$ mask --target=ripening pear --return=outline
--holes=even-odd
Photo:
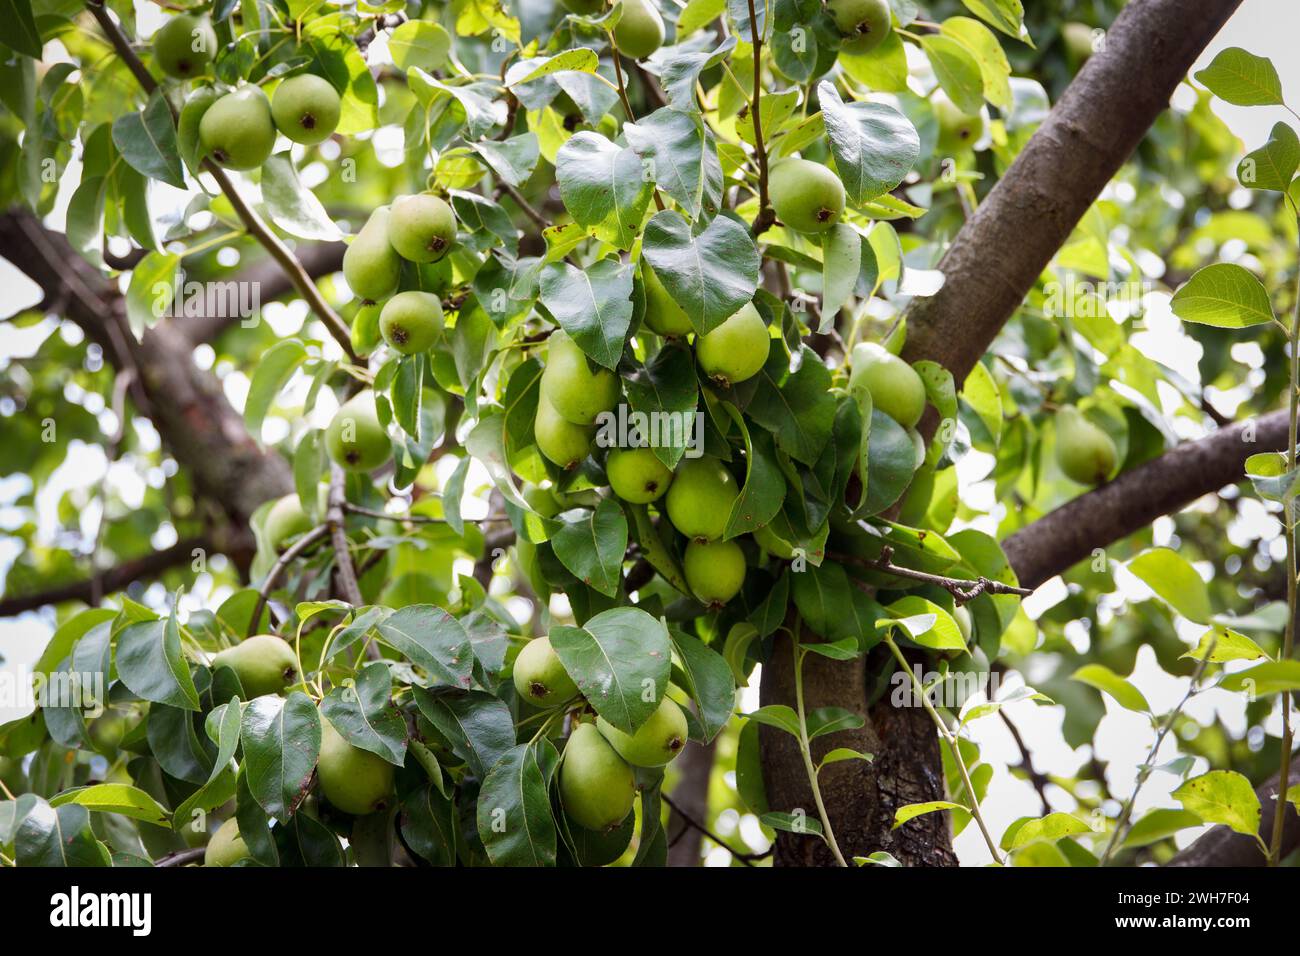
[[[369,472],[385,463],[391,454],[391,444],[386,431],[379,421],[373,391],[367,389],[360,392],[340,406],[325,432],[325,447],[330,458],[346,470],[353,472]]]
[[[537,637],[524,645],[514,663],[513,676],[514,684],[520,698],[539,708],[550,708],[558,706],[578,695],[577,687],[564,668],[548,637]]]
[[[843,48],[854,54],[865,54],[879,46],[889,34],[891,27],[891,13],[887,0],[829,0],[826,6],[844,40]]]
[[[937,90],[931,98],[931,105],[938,123],[938,132],[937,149],[941,154],[953,155],[971,148],[983,136],[985,127],[982,113],[968,114],[962,112],[942,90]]]
[[[199,126],[199,139],[204,150],[218,165],[237,170],[250,170],[260,167],[271,154],[276,138],[276,132],[269,101],[261,88],[255,85],[245,85],[221,97],[202,115]]]
[[[633,59],[643,59],[656,51],[663,43],[665,36],[664,20],[652,0],[623,0],[622,16],[612,32],[619,52]]]
[[[647,504],[660,498],[667,490],[673,479],[673,473],[655,454],[650,447],[635,447],[635,448],[611,450],[606,461],[606,472],[611,490],[620,498],[633,504]]]
[[[322,792],[331,805],[344,812],[359,816],[385,809],[393,788],[394,766],[378,755],[354,746],[345,739],[322,713],[320,718],[321,740],[317,770]]]
[[[590,362],[585,352],[563,329],[556,329],[549,337],[547,358],[540,385],[541,394],[547,398],[554,409],[566,420],[578,425],[592,425],[599,414],[614,407],[619,397],[619,378],[614,372]]]
[[[238,677],[247,698],[278,694],[298,680],[298,664],[293,649],[287,641],[273,635],[256,635],[245,639],[240,643],[217,654],[212,661],[212,668],[223,666],[231,668]]]
[[[823,164],[803,159],[785,159],[773,165],[769,177],[769,195],[776,215],[784,225],[798,232],[817,233],[827,231],[838,222],[845,208],[846,196],[843,184],[837,175]]]
[[[429,194],[419,194],[400,198],[393,203],[388,228],[389,241],[401,257],[414,262],[425,263],[439,260],[449,251],[456,238],[456,218],[450,206],[439,197]]]
[[[427,351],[439,338],[445,323],[440,300],[435,294],[419,291],[405,291],[393,296],[383,307],[380,317],[380,330],[385,341],[396,351],[404,355],[412,355]]]
[[[284,80],[276,89],[272,101],[272,114],[279,131],[294,142],[310,145],[320,143],[331,136],[339,123],[341,112],[341,96],[328,80],[313,74],[300,74]]]
[[[646,297],[645,323],[653,332],[666,337],[682,337],[692,332],[693,328],[688,316],[664,286],[650,266],[643,259],[642,272]]]
[[[630,735],[609,724],[602,716],[597,718],[596,725],[600,733],[621,757],[631,765],[646,768],[655,768],[664,766],[676,757],[685,747],[688,737],[687,721],[681,707],[666,695],[645,723]]]
[[[567,420],[557,412],[548,399],[544,387],[539,396],[537,413],[534,424],[534,434],[538,449],[544,457],[565,470],[572,470],[589,455],[593,430],[590,426],[577,425]]]
[[[612,829],[624,821],[632,810],[635,794],[635,779],[632,769],[605,739],[593,723],[580,723],[572,731],[565,746],[560,773],[560,792],[563,805],[569,816],[580,825],[590,830],[603,831]]]
[[[362,305],[352,319],[350,340],[353,350],[360,356],[367,355],[375,349],[382,340],[379,323],[382,308],[377,304],[372,303]]]
[[[679,466],[666,497],[666,508],[671,523],[682,535],[698,540],[713,540],[722,536],[735,501],[739,494],[735,479],[720,460],[712,457],[701,457],[696,459],[685,459]]]
[[[684,556],[683,569],[687,583],[697,598],[703,603],[714,608],[723,606],[741,590],[746,573],[746,564],[743,551],[734,540],[701,542],[693,540],[687,544]]]
[[[552,488],[544,487],[529,483],[525,483],[521,490],[521,495],[527,504],[540,515],[547,518],[554,517],[563,509]]]
[[[873,406],[888,415],[905,428],[914,429],[924,411],[927,395],[924,383],[917,372],[907,362],[875,343],[859,343],[852,351],[850,363],[851,371],[849,383],[851,389],[862,385],[870,392]]]
[[[1056,453],[1057,461],[1063,473],[1072,480],[1082,484],[1094,485],[1104,482],[1114,470],[1117,463],[1118,453],[1114,442],[1106,432],[1090,421],[1075,406],[1065,406],[1057,413],[1056,428]]]
[[[350,244],[343,255],[342,270],[346,281],[353,293],[367,303],[374,303],[391,295],[396,289],[400,280],[401,259],[389,242],[388,228],[391,214],[388,206],[377,207],[360,231]]]
[[[752,303],[747,303],[735,313],[711,331],[696,338],[695,347],[700,366],[710,378],[724,388],[751,378],[763,367],[768,357],[771,341],[766,325]]]
[[[263,526],[263,536],[271,549],[279,553],[289,539],[305,533],[313,528],[313,522],[306,513],[297,494],[291,494],[278,499],[267,513]]]
[[[156,60],[164,73],[175,78],[186,79],[203,74],[217,53],[217,39],[210,22],[206,17],[184,14],[169,19],[155,34],[152,42]]]
[[[204,852],[204,865],[212,867],[230,867],[241,860],[250,858],[251,854],[240,833],[236,817],[231,817],[221,824],[209,841]]]

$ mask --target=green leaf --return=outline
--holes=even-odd
[[[167,253],[148,252],[131,272],[126,299],[127,315],[132,332],[139,335],[146,329],[154,326],[173,308],[180,309],[181,303],[174,302],[176,272],[181,260],[179,256]]]
[[[682,671],[686,676],[688,685],[685,689],[696,702],[698,714],[706,742],[713,740],[731,718],[735,704],[735,684],[730,666],[722,656],[696,638],[677,630],[670,630],[669,634],[682,665]]]
[[[1128,563],[1127,569],[1144,583],[1175,611],[1193,622],[1208,625],[1213,616],[1207,585],[1193,567],[1177,553],[1167,548],[1152,548],[1140,554]]]
[[[579,224],[595,229],[598,237],[622,249],[630,248],[639,232],[652,192],[652,186],[643,176],[641,161],[631,148],[617,146],[595,131],[579,131],[559,149],[556,160],[556,177],[565,206]]]
[[[1222,679],[1219,686],[1229,691],[1250,693],[1253,697],[1264,696],[1285,691],[1300,691],[1300,661],[1292,660],[1281,660],[1262,663],[1251,668],[1228,675]]]
[[[543,739],[533,743],[517,745],[502,756],[488,774],[479,792],[476,815],[478,833],[493,864],[497,866],[553,866],[556,860],[557,834],[547,788],[559,761],[559,756],[550,740]]]
[[[983,106],[983,76],[978,62],[962,44],[950,36],[929,34],[922,37],[920,43],[930,62],[941,88],[963,114],[977,114]]]
[[[510,138],[504,141],[485,140],[470,145],[473,150],[480,155],[498,177],[515,186],[519,186],[532,175],[539,157],[539,143],[536,133],[528,132]]]
[[[884,610],[892,616],[875,622],[877,626],[897,625],[902,628],[909,638],[918,645],[936,650],[966,650],[966,643],[958,624],[944,608],[918,595],[907,595],[886,606]]]
[[[1186,810],[1170,808],[1158,808],[1149,812],[1134,824],[1126,834],[1123,845],[1124,848],[1136,848],[1146,846],[1164,839],[1184,829],[1203,825],[1199,816]]]
[[[676,211],[666,210],[656,214],[646,226],[643,238],[643,254],[665,287],[687,315],[698,335],[714,329],[752,299],[758,284],[760,255],[746,226],[726,215],[718,215],[698,236],[692,233],[691,225]]]
[[[1274,321],[1275,317],[1267,292],[1258,278],[1239,264],[1217,263],[1197,271],[1172,297],[1171,308],[1178,317],[1184,321],[1226,328],[1243,328]]]
[[[817,354],[804,343],[792,364],[781,347],[772,347],[765,365],[756,378],[757,385],[747,411],[755,422],[774,433],[778,446],[793,458],[811,466],[818,461],[830,438],[836,411],[836,399],[831,393],[831,374]]]
[[[692,219],[713,216],[721,208],[722,170],[713,135],[698,114],[665,107],[632,123],[627,123],[621,128],[630,146],[647,166],[645,176],[663,192],[678,202]]]
[[[916,468],[916,448],[907,430],[892,418],[878,409],[872,408],[870,412],[870,427],[867,444],[863,509],[866,514],[879,514],[895,503],[908,487]]]
[[[875,755],[854,750],[850,748],[835,748],[827,753],[819,763],[818,770],[828,765],[853,760],[857,760],[871,763]]]
[[[1248,779],[1238,772],[1217,770],[1187,781],[1171,794],[1189,811],[1197,815],[1205,822],[1225,825],[1234,831],[1253,837],[1258,835],[1261,816],[1260,801]]]
[[[777,728],[797,738],[801,737],[800,723],[796,711],[786,705],[766,705],[751,713],[744,715],[749,721]]]
[[[261,185],[263,199],[271,219],[284,232],[302,239],[330,242],[342,241],[343,235],[315,194],[301,182],[293,165],[290,151],[270,156],[262,166]]]
[[[620,506],[611,498],[603,498],[596,509],[584,518],[564,524],[551,538],[556,557],[580,580],[608,597],[614,597],[618,592],[621,582],[622,565],[628,542],[628,524]]]
[[[119,117],[112,124],[112,138],[123,158],[129,165],[144,176],[160,181],[179,189],[185,189],[184,175],[179,155],[173,117],[166,101],[159,90],[154,92],[145,108],[139,113],[129,113]]]
[[[42,800],[30,809],[16,829],[14,839],[15,861],[18,867],[105,867],[111,865],[108,851],[96,840],[91,828],[88,808],[73,803],[55,808]]]
[[[810,835],[822,837],[823,831],[820,820],[801,811],[792,813],[779,811],[763,813],[760,817],[760,823],[774,829],[799,835]]]
[[[119,633],[116,652],[116,665],[119,676],[128,689],[141,698],[190,711],[198,711],[200,707],[199,697],[182,654],[179,630],[174,615],[166,621],[149,621],[128,625]]]
[[[836,161],[836,170],[852,203],[865,203],[891,191],[903,181],[920,155],[920,141],[916,129],[905,116],[886,104],[864,102],[844,103],[833,83],[824,80],[817,89],[830,146]],[[979,104],[967,112],[978,112]]]
[[[1269,139],[1265,145],[1247,154],[1240,162],[1237,169],[1238,180],[1247,188],[1283,192],[1287,191],[1300,163],[1300,139],[1288,124],[1279,122],[1273,128]]]
[[[244,418],[250,433],[260,439],[263,422],[276,397],[296,370],[307,360],[308,352],[299,338],[287,338],[277,342],[264,352],[254,367],[245,403]]]
[[[1202,636],[1196,648],[1181,655],[1180,659],[1187,658],[1198,660],[1207,660],[1211,663],[1220,663],[1236,660],[1255,660],[1266,656],[1266,652],[1250,638],[1224,626],[1215,626],[1206,631]]]
[[[321,711],[337,731],[354,746],[375,754],[398,767],[405,764],[407,733],[405,721],[391,700],[392,681],[387,665],[375,661],[359,671],[352,686],[336,686],[321,702]]]
[[[1007,849],[1016,850],[1036,842],[1049,842],[1054,843],[1065,837],[1092,832],[1087,823],[1067,813],[1061,812],[1053,812],[1039,819],[1032,819],[1022,824],[1015,832]]]
[[[644,366],[623,379],[630,412],[646,414],[647,421],[680,422],[680,429],[663,428],[652,448],[657,458],[671,469],[676,467],[693,439],[699,398],[699,386],[692,352],[684,346],[664,346]],[[669,417],[659,417],[667,412]]]
[[[1254,55],[1238,47],[1229,47],[1219,52],[1208,66],[1194,74],[1194,78],[1225,102],[1240,106],[1273,105],[1279,106],[1284,104],[1280,79],[1270,59]]]
[[[744,439],[746,451],[746,476],[739,495],[734,503],[724,531],[723,539],[732,539],[738,535],[751,532],[769,523],[780,510],[786,495],[786,483],[776,462],[776,454],[771,435],[764,431],[755,430],[752,434],[739,410],[727,402],[724,407],[734,420]]]
[[[1032,45],[1025,31],[1023,24],[1024,11],[1021,0],[962,0],[965,6],[983,20],[1007,35],[1024,41]]]
[[[582,628],[563,626],[554,627],[550,633],[551,643],[569,675],[598,714],[624,733],[633,734],[656,710],[669,682],[671,646],[665,625],[644,611],[633,607],[619,607],[602,612],[589,619]]]
[[[412,690],[418,709],[447,740],[454,753],[467,764],[475,776],[482,780],[501,757],[515,745],[516,738],[513,718],[507,704],[498,697],[479,691],[464,693],[434,693],[415,685]]]
[[[0,17],[6,25],[4,31],[0,35],[0,43],[19,53],[37,60],[42,59],[43,45],[33,15],[30,0],[0,0]]]
[[[818,332],[825,333],[833,326],[841,307],[847,303],[855,290],[862,266],[862,235],[847,223],[838,223],[823,236],[823,297],[821,317]]]
[[[931,801],[900,806],[896,811],[894,823],[891,829],[896,829],[913,819],[923,815],[938,811],[951,810],[960,810],[969,812],[967,808],[961,804],[948,801]]]
[[[1139,690],[1126,679],[1121,677],[1104,665],[1095,663],[1083,666],[1074,672],[1070,679],[1086,684],[1109,695],[1127,709],[1139,712],[1149,712],[1149,705]]]
[[[464,689],[470,686],[474,658],[469,638],[461,623],[439,606],[424,604],[402,608],[375,626],[380,638],[427,672],[431,676],[455,687]]]
[[[103,783],[64,791],[50,799],[50,806],[57,807],[67,804],[76,804],[94,811],[118,814],[160,826],[169,826],[170,815],[166,809],[147,793],[133,786],[119,783]]]
[[[633,315],[632,292],[632,266],[606,258],[582,271],[566,262],[549,265],[541,272],[540,284],[541,301],[565,330],[591,359],[605,368],[615,369],[621,357]]]
[[[961,388],[961,397],[976,414],[989,432],[995,445],[1000,441],[1003,424],[1003,412],[1002,401],[998,385],[984,363],[976,362]]]
[[[388,39],[388,52],[398,69],[404,71],[412,67],[418,67],[427,71],[436,71],[444,67],[453,42],[447,30],[439,24],[420,20],[407,20],[394,29]]]
[[[1011,70],[1007,57],[995,35],[979,22],[966,17],[954,16],[944,20],[941,25],[941,33],[957,41],[977,62],[982,76],[984,98],[1004,112],[1010,112],[1012,105],[1012,95],[1009,81]]]
[[[303,692],[293,691],[285,698],[271,695],[255,698],[243,707],[241,736],[244,753],[243,769],[246,774],[251,795],[265,812],[283,823],[288,821],[307,794],[307,787],[316,764],[321,742],[321,727],[316,705]]]
[[[1265,452],[1252,455],[1245,461],[1244,470],[1258,495],[1267,499],[1281,501],[1295,496],[1300,489],[1300,468],[1289,468],[1286,455],[1281,452]]]

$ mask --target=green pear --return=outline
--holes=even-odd
[[[281,551],[288,540],[311,530],[315,525],[306,513],[297,494],[291,494],[278,499],[267,513],[263,526],[263,536],[271,549],[277,552]]]
[[[820,233],[830,229],[838,222],[845,208],[846,196],[844,186],[836,174],[820,163],[802,159],[786,159],[774,164],[769,175],[769,194],[774,211],[782,223],[795,231],[805,233]]]
[[[606,461],[606,472],[611,490],[620,498],[633,504],[645,504],[655,501],[666,492],[673,479],[673,473],[659,459],[650,447],[635,447],[637,448],[611,450]]]
[[[199,139],[204,150],[218,165],[237,170],[250,170],[260,167],[271,154],[276,138],[276,132],[269,101],[260,86],[246,85],[222,96],[205,111],[199,124]]]
[[[635,797],[635,779],[632,769],[605,739],[594,724],[582,723],[574,727],[565,746],[560,772],[560,792],[563,805],[570,818],[587,829],[598,831],[610,830],[622,823],[632,810]]]
[[[360,356],[367,355],[375,349],[382,340],[379,323],[382,308],[374,303],[362,305],[352,319],[350,340],[353,350]]]
[[[377,207],[344,253],[342,267],[343,274],[352,292],[366,302],[372,303],[390,296],[396,289],[400,280],[401,258],[389,242],[389,225],[391,214],[388,206]]]
[[[1071,21],[1063,24],[1061,28],[1061,34],[1067,52],[1071,59],[1077,63],[1085,62],[1096,52],[1094,46],[1094,33],[1093,28],[1083,22]]]
[[[592,364],[583,350],[563,329],[556,329],[549,338],[547,358],[540,385],[541,392],[560,415],[575,425],[592,425],[600,413],[613,409],[619,397],[619,380],[614,371]]]
[[[236,817],[231,817],[224,822],[212,836],[207,845],[204,855],[204,865],[211,867],[230,867],[241,860],[250,858],[251,854],[240,833]]]
[[[524,645],[514,663],[513,676],[514,684],[520,698],[539,708],[549,708],[558,706],[577,696],[577,687],[564,668],[548,637],[538,637]]]
[[[625,761],[634,766],[646,768],[663,767],[680,754],[688,741],[688,722],[681,708],[666,695],[645,723],[630,735],[609,724],[602,716],[597,718],[597,728],[604,738]]]
[[[658,50],[665,38],[665,26],[661,15],[652,0],[623,0],[622,15],[612,32],[619,52],[633,59],[643,59]]]
[[[347,813],[360,816],[379,811],[386,807],[393,789],[394,766],[377,755],[354,746],[345,739],[322,713],[320,718],[321,740],[317,770],[322,792],[331,805]]]
[[[686,313],[664,286],[647,262],[642,259],[642,275],[646,297],[645,316],[645,324],[653,331],[662,336],[679,338],[687,335],[693,331],[693,327]]]
[[[373,391],[367,389],[360,392],[341,406],[325,431],[325,445],[329,457],[347,471],[368,473],[388,461],[391,454],[391,443],[386,431],[379,421]]]
[[[217,654],[212,661],[212,668],[229,667],[235,672],[248,699],[268,695],[278,694],[299,679],[298,664],[293,649],[288,642],[272,635],[256,635],[245,639],[240,643]]]
[[[794,557],[793,545],[779,536],[769,523],[754,530],[753,537],[758,545],[773,556],[783,560],[790,560]]]
[[[924,382],[909,364],[876,343],[859,343],[852,351],[850,362],[851,370],[849,388],[864,387],[871,393],[873,407],[879,409],[907,429],[914,428],[924,412],[927,396]]]
[[[284,80],[276,89],[272,101],[272,114],[279,131],[294,142],[310,145],[320,143],[332,135],[339,122],[341,111],[341,99],[335,87],[328,81],[313,74],[300,74]]]
[[[944,155],[953,155],[970,149],[984,134],[984,120],[982,114],[967,114],[962,112],[942,90],[937,90],[931,98],[931,105],[937,121],[939,130],[937,144],[938,151]]]
[[[438,339],[443,331],[445,322],[440,300],[435,294],[418,291],[404,291],[394,296],[384,305],[380,317],[380,329],[384,339],[394,350],[404,355],[412,355],[427,351]]]
[[[572,423],[559,414],[548,399],[544,387],[538,397],[538,407],[534,425],[534,433],[537,446],[542,455],[555,464],[566,470],[572,470],[589,455],[593,430],[590,426],[584,426]]]
[[[891,12],[887,0],[829,0],[825,7],[832,17],[840,33],[845,39],[843,47],[853,54],[865,54],[879,46],[891,31]]]
[[[720,460],[709,456],[696,459],[685,459],[679,466],[666,497],[666,508],[670,521],[681,534],[697,540],[713,540],[722,536],[739,491],[735,479]]]
[[[169,76],[181,79],[188,79],[205,73],[216,54],[218,41],[209,20],[205,17],[182,14],[169,19],[155,34],[152,41],[155,57],[161,69]]]
[[[437,261],[445,255],[454,243],[456,235],[456,218],[450,206],[439,197],[429,194],[402,197],[393,203],[388,232],[390,242],[399,255],[411,261],[423,263]]]
[[[530,483],[525,483],[521,490],[521,494],[526,503],[535,511],[542,516],[548,518],[553,518],[563,509],[552,488],[546,488]]]
[[[1057,413],[1056,428],[1056,458],[1062,472],[1072,480],[1082,484],[1095,485],[1106,481],[1116,467],[1118,456],[1116,445],[1106,432],[1086,418],[1080,410],[1073,406],[1065,406]]]
[[[693,540],[687,544],[684,556],[683,569],[687,583],[696,596],[703,603],[714,608],[723,606],[740,591],[745,578],[746,564],[743,551],[734,540],[701,542]]]
[[[710,332],[696,338],[695,347],[700,366],[710,378],[724,388],[749,379],[762,368],[768,357],[771,341],[766,325],[752,303],[746,303],[739,310]]]

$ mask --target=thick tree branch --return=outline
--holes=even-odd
[[[1078,497],[1009,536],[1002,546],[1022,585],[1033,588],[1087,557],[1094,549],[1103,548],[1150,524],[1158,517],[1178,511],[1201,496],[1244,480],[1244,461],[1253,454],[1286,448],[1288,412],[1280,411],[1222,429],[1201,440],[1183,443],[1157,458],[1125,472],[1112,481]]]

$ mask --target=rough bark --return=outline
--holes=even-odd
[[[1176,855],[1167,865],[1178,867],[1258,867],[1266,865],[1266,859],[1258,843],[1250,837],[1221,825],[1213,828]],[[1262,809],[1259,836],[1268,844],[1271,838],[1277,798],[1282,788],[1278,787],[1279,774],[1275,774],[1256,790]],[[1286,813],[1282,854],[1283,860],[1300,845],[1300,812]],[[1300,766],[1293,762],[1290,778],[1290,786],[1300,782]]]
[[[694,822],[703,822],[708,820],[708,793],[717,742],[702,745],[691,742],[675,763],[680,776],[671,794],[674,804]],[[703,835],[698,828],[687,823],[675,812],[670,812],[668,831],[671,841],[668,851],[667,865],[671,867],[694,867],[700,865]]]
[[[1090,555],[1094,549],[1104,547],[1150,524],[1159,516],[1176,512],[1202,496],[1244,479],[1244,461],[1253,454],[1286,448],[1288,412],[1280,411],[1220,429],[1204,439],[1183,443],[1154,459],[1121,474],[1117,479],[1079,496],[1009,536],[1001,544],[1022,586],[1035,587]]]

